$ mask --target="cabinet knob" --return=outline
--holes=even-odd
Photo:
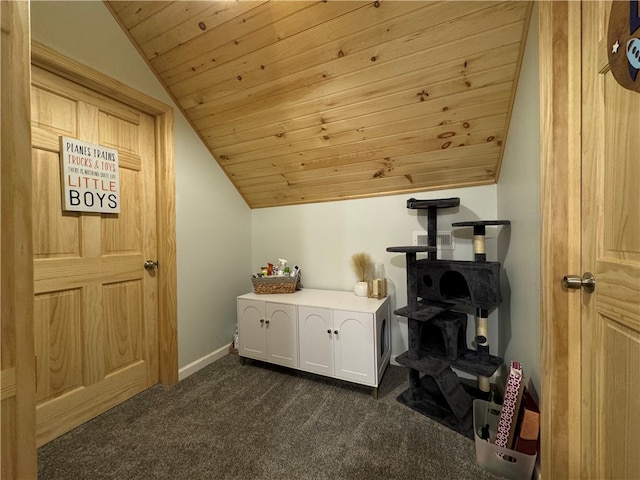
[[[330,328],[329,330],[328,328],[327,333],[331,334],[332,333]]]
[[[264,319],[260,319],[260,322],[261,324],[264,323],[265,320]]]
[[[334,334],[337,335],[338,335],[338,330],[334,330]]]
[[[270,322],[270,320],[266,320],[265,323],[268,325]]]

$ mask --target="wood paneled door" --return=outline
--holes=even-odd
[[[640,476],[640,457],[634,440],[640,433],[640,136],[640,92],[623,88],[615,79],[607,59],[608,52],[615,48],[613,41],[607,43],[608,21],[611,3],[585,2],[582,7],[583,31],[582,61],[583,69],[582,211],[582,270],[592,272],[597,280],[594,294],[582,292],[582,359],[583,453],[589,478],[630,479]],[[621,19],[623,32],[628,35],[630,25],[637,24],[637,1],[617,3],[627,17]],[[629,78],[629,68],[626,59],[627,38],[615,38],[620,45],[618,54],[625,59],[624,74]],[[629,13],[634,2],[636,10],[630,18]],[[639,35],[632,27],[632,36]]]
[[[31,181],[30,158],[31,149],[30,124],[30,67],[29,48],[30,23],[28,2],[4,2],[0,3],[1,37],[1,72],[0,172],[0,265],[0,480],[36,479],[35,404],[35,370],[33,336],[33,290],[31,232]]]
[[[159,193],[156,183],[158,176],[156,118],[146,112],[34,65],[32,69],[31,109],[32,115],[32,173],[34,298],[34,327],[36,362],[36,439],[40,446],[158,382],[160,378],[160,346],[165,339],[159,320],[159,280],[166,265],[160,260],[160,270],[144,269],[145,262],[159,260],[159,242],[157,202]],[[107,214],[63,211],[61,195],[60,140],[61,135],[118,150],[119,159],[120,209],[119,214]]]
[[[543,231],[542,236],[542,425],[542,477],[547,478],[624,479],[639,478],[640,460],[635,441],[640,433],[640,234],[640,93],[626,89],[616,82],[607,58],[618,42],[620,55],[626,55],[627,38],[607,39],[611,1],[565,2],[540,2],[540,49]],[[562,288],[562,278],[569,274],[580,276],[589,272],[595,277],[595,291]],[[625,36],[637,36],[637,10],[620,25]],[[614,2],[625,13],[630,13],[639,3],[635,0],[630,2]],[[629,66],[624,64],[624,73],[629,76]]]

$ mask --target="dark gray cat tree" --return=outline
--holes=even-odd
[[[436,244],[438,209],[458,207],[461,199],[416,200],[412,198],[407,201],[407,208],[427,210],[428,246],[414,246],[390,247],[386,251],[405,253],[407,277],[407,306],[393,312],[408,319],[408,351],[397,357],[398,363],[409,367],[409,388],[397,397],[400,402],[466,436],[473,438],[473,398],[487,399],[490,390],[489,379],[502,364],[504,359],[490,354],[486,329],[487,313],[501,303],[500,280],[500,262],[487,262],[484,246],[485,227],[491,225],[509,225],[507,220],[462,222],[451,224],[455,227],[474,227],[474,261],[438,260]],[[468,349],[466,343],[467,314],[456,310],[468,306],[475,307],[477,324],[475,341],[476,349]],[[452,368],[478,377],[477,387],[461,381]],[[417,259],[417,253],[427,253],[427,258]]]

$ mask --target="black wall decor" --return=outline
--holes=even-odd
[[[474,261],[438,260],[436,247],[437,215],[439,209],[459,207],[460,198],[428,200],[407,200],[407,209],[427,209],[428,231],[428,246],[414,246],[388,247],[387,252],[405,253],[407,274],[407,305],[393,312],[408,319],[408,351],[398,356],[395,360],[409,368],[409,388],[397,398],[400,402],[466,436],[473,438],[473,398],[488,398],[490,388],[489,379],[503,363],[503,359],[490,354],[486,328],[488,313],[502,302],[500,287],[500,262],[486,262],[484,239],[486,225],[509,225],[509,220],[463,222],[453,223],[453,227],[474,227]],[[467,313],[455,310],[470,306],[475,307],[477,324],[474,350],[466,347]],[[460,381],[454,368],[478,377],[478,387]],[[418,253],[426,253],[426,258],[418,258]]]

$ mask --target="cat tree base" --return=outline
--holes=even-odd
[[[425,375],[419,379],[417,384],[411,386],[397,397],[397,401],[417,412],[428,417],[450,429],[455,431],[466,437],[473,439],[473,420],[472,397],[463,390],[458,392],[453,398],[447,399],[442,393],[439,386],[433,377]],[[452,412],[451,401],[455,401],[455,408],[458,414]]]

